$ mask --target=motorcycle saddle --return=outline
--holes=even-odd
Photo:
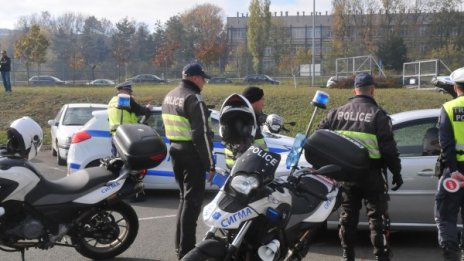
[[[59,204],[73,201],[73,200],[91,192],[92,191],[102,186],[109,181],[114,179],[117,177],[112,172],[100,167],[95,167],[91,168],[83,169],[72,174],[57,180],[49,180],[43,177],[42,177],[37,185],[26,197],[26,201],[27,201],[34,205],[38,205]]]

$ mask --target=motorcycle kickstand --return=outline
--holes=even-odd
[[[20,251],[21,253],[21,260],[24,261],[25,261],[25,249],[23,248],[22,247]]]

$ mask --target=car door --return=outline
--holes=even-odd
[[[431,117],[425,119],[415,120],[399,124],[394,126],[394,133],[400,155],[402,168],[402,174],[404,182],[403,186],[396,192],[390,191],[391,200],[389,206],[389,212],[392,223],[408,223],[413,225],[428,226],[432,227],[435,226],[433,211],[434,205],[434,193],[435,195],[438,180],[434,175],[435,164],[439,153],[439,147],[431,151],[427,149],[425,136],[436,127],[437,121],[437,117]],[[434,143],[438,144],[437,130],[435,139]],[[391,175],[389,175],[389,184],[391,187]]]

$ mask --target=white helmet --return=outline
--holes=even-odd
[[[7,150],[12,153],[17,154],[22,157],[28,160],[35,158],[37,154],[40,150],[43,140],[43,132],[39,124],[29,117],[26,116],[19,119],[13,121],[7,130],[7,135],[8,141],[7,146]]]
[[[464,82],[464,67],[457,69],[451,73],[450,78],[454,83],[463,84]]]
[[[266,117],[266,119],[265,124],[271,133],[279,133],[283,125],[283,118],[280,116],[276,114],[271,114]]]
[[[220,122],[219,134],[224,142],[230,144],[240,144],[244,145],[252,143],[256,134],[257,128],[257,123],[255,113],[252,106],[246,98],[239,94],[231,94],[224,102],[220,111],[219,124]]]

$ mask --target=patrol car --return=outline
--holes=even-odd
[[[111,155],[111,135],[109,130],[107,110],[92,113],[93,117],[77,132],[73,135],[68,155],[68,175],[80,169],[99,165],[102,158],[107,157]],[[153,169],[148,170],[147,175],[144,180],[145,188],[150,189],[177,189],[172,168],[171,159],[168,155],[161,165]],[[278,134],[271,134],[263,132],[267,144],[271,152],[282,153],[282,159],[278,169],[277,175],[282,175],[290,173],[285,166],[285,162],[286,156],[291,148],[294,139],[290,137]],[[215,110],[211,110],[211,118],[210,125],[215,134],[214,141],[214,148],[216,159],[216,166],[225,170],[225,164],[223,152],[224,147],[221,143],[218,135],[219,123],[219,112]],[[151,114],[146,123],[159,133],[164,139],[169,148],[169,141],[165,136],[164,127],[161,115],[161,107],[154,107]],[[309,165],[302,160],[299,166]],[[208,185],[207,189],[217,189],[217,187],[212,187]]]

